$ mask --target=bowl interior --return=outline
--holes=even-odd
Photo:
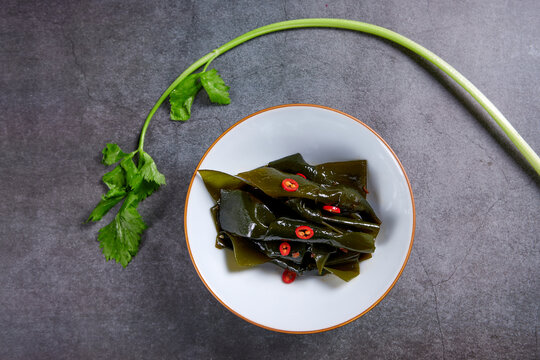
[[[364,314],[383,298],[393,285],[403,270],[412,246],[415,220],[413,196],[405,173],[395,154],[381,138],[363,123],[343,113],[327,108],[310,105],[289,105],[264,110],[248,117],[237,123],[221,136],[208,150],[196,169],[187,195],[185,215],[185,229],[188,246],[193,262],[202,280],[215,297],[231,311],[254,324],[274,330],[289,332],[313,332],[325,330],[342,325]],[[368,200],[382,221],[381,230],[376,240],[376,248],[373,258],[360,264],[360,275],[348,283],[332,275],[322,277],[307,275],[299,277],[291,284],[284,284],[281,279],[282,269],[270,263],[252,268],[242,268],[236,265],[231,251],[214,248],[216,232],[209,210],[214,203],[196,170],[212,169],[234,174],[261,166],[270,161],[298,152],[310,163],[315,164],[326,162],[368,159]]]

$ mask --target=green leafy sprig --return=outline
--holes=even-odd
[[[252,30],[230,41],[202,57],[186,69],[164,92],[150,111],[142,127],[138,149],[131,153],[125,153],[115,144],[108,144],[103,151],[103,163],[108,166],[120,162],[112,171],[105,174],[102,179],[109,189],[89,217],[88,221],[98,221],[112,208],[123,200],[123,203],[113,221],[100,230],[98,238],[100,245],[107,260],[114,259],[125,267],[137,253],[142,233],[146,226],[137,210],[138,204],[165,183],[165,177],[160,173],[151,157],[143,151],[145,136],[152,117],[165,100],[169,98],[171,109],[170,115],[172,120],[185,121],[191,117],[191,107],[199,91],[204,88],[211,102],[219,104],[230,104],[229,89],[215,69],[206,71],[211,62],[220,55],[249,40],[273,32],[299,28],[336,28],[362,32],[378,36],[401,45],[432,63],[460,85],[483,107],[500,127],[534,169],[540,175],[540,158],[490,100],[464,76],[438,56],[415,42],[397,33],[382,27],[358,21],[339,19],[299,19],[275,23]],[[134,161],[134,156],[138,154],[138,165]],[[204,67],[201,72],[195,73],[200,67]]]
[[[196,96],[203,86],[211,102],[223,105],[230,104],[230,97],[228,92],[229,88],[215,69],[193,74],[186,77],[170,94],[169,100],[171,107],[170,117],[173,120],[187,121],[191,115],[191,107]]]
[[[138,204],[165,183],[165,176],[158,171],[154,161],[147,153],[137,150],[129,154],[122,151],[118,145],[109,143],[103,150],[103,164],[109,166],[117,163],[113,170],[103,175],[102,180],[110,190],[102,196],[101,200],[89,216],[88,221],[99,221],[114,206],[123,201],[122,205],[112,222],[102,228],[99,232],[98,239],[103,252],[107,260],[114,259],[125,267],[138,252],[142,232],[146,229],[146,225],[137,210]],[[138,166],[134,162],[133,158],[138,153],[139,157]]]
[[[137,209],[139,203],[148,197],[162,185],[166,183],[164,175],[158,171],[156,164],[149,154],[143,151],[142,147],[130,153],[124,153],[117,144],[108,143],[102,151],[103,155],[102,163],[107,166],[117,164],[111,171],[103,175],[102,180],[109,190],[101,199],[90,215],[87,221],[98,221],[114,207],[119,203],[124,201],[112,222],[100,229],[98,239],[100,246],[107,261],[113,258],[125,268],[138,251],[142,233],[147,227]],[[191,107],[198,92],[204,88],[209,98],[213,103],[224,104],[230,104],[228,88],[216,70],[213,70],[192,74],[182,81],[170,94],[171,114],[171,119],[185,121],[189,119],[191,114]],[[138,155],[138,166],[134,162],[135,155]]]

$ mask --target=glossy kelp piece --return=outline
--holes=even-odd
[[[230,175],[219,171],[211,170],[199,170],[199,173],[208,191],[216,202],[219,201],[221,190],[240,190],[247,191],[263,201],[266,205],[274,207],[276,209],[284,210],[284,205],[272,198],[268,196],[261,191],[249,185],[243,180],[236,176]]]
[[[276,160],[269,163],[267,166],[279,170],[283,172],[294,174],[300,173],[304,175],[308,179],[322,183],[324,183],[324,177],[321,177],[315,168],[307,163],[304,159],[301,154],[297,153]]]
[[[315,262],[311,261],[306,261],[306,259],[299,264],[291,261],[291,260],[282,257],[278,258],[274,258],[270,261],[284,269],[295,272],[300,275],[307,272],[310,272],[316,269]]]
[[[365,198],[365,189],[367,186],[367,160],[356,160],[354,161],[332,162],[316,165],[315,168],[320,174],[324,174],[325,178],[336,183],[353,187],[359,189]]]
[[[288,255],[282,255],[280,251],[280,245],[283,241],[253,241],[258,247],[260,251],[270,258],[279,258],[286,259],[293,263],[298,264],[302,263],[305,255],[310,251],[310,244],[306,243],[289,241],[291,249]]]
[[[220,197],[220,190],[234,190],[241,189],[247,187],[247,184],[242,180],[236,177],[219,171],[211,170],[199,170],[199,173],[204,182],[205,186],[212,197],[216,201],[218,201]]]
[[[231,240],[229,236],[226,232],[220,230],[217,235],[216,238],[215,247],[219,249],[223,249],[225,248],[232,249],[232,244]]]
[[[219,249],[227,248],[231,248],[232,244],[230,243],[230,239],[226,236],[224,234],[219,223],[218,215],[219,211],[219,205],[215,204],[210,210],[212,219],[214,223],[216,230],[217,233],[216,238],[215,247]]]
[[[337,276],[343,280],[347,282],[359,275],[360,271],[359,267],[359,263],[356,259],[348,262],[330,266],[328,265],[323,268],[333,274]]]
[[[371,253],[361,253],[359,257],[359,262],[361,262],[372,258],[373,256],[373,254]]]
[[[376,237],[380,229],[380,225],[375,223],[368,222],[354,217],[350,217],[323,213],[320,208],[316,208],[316,204],[310,202],[299,198],[294,198],[286,201],[285,204],[299,216],[306,220],[329,226],[345,229],[349,229],[368,233]]]
[[[358,262],[359,258],[363,253],[355,251],[345,251],[341,248],[340,250],[333,253],[331,255],[327,261],[326,264],[328,266],[338,265],[340,264],[349,262],[354,260]]]
[[[358,232],[352,232],[338,233],[302,220],[286,218],[280,218],[270,224],[264,240],[268,241],[284,239],[296,241],[304,241],[308,243],[313,243],[324,244],[355,251],[370,253],[374,252],[375,248],[374,236],[369,234]],[[309,226],[314,232],[314,236],[306,240],[299,239],[296,233],[296,229],[301,226]]]
[[[372,253],[361,253],[348,251],[348,252],[339,251],[334,253],[329,256],[325,265],[324,270],[332,273],[340,278],[345,281],[349,281],[355,277],[359,275],[360,270],[359,267],[359,263],[368,259],[372,257]]]
[[[365,196],[364,188],[367,186],[367,160],[360,160],[337,162],[330,162],[317,165],[310,165],[304,159],[301,154],[297,153],[268,163],[268,167],[274,168],[283,172],[295,174],[300,173],[306,176],[307,179],[321,184],[334,185],[340,184],[350,186],[357,189]]]
[[[239,190],[221,190],[219,201],[219,211],[218,216],[221,229],[238,236],[256,239],[265,239],[269,225],[274,221],[275,217],[271,211],[264,203],[247,192]]]
[[[239,237],[232,234],[228,234],[231,240],[233,248],[235,259],[237,264],[241,266],[254,266],[262,264],[271,260],[269,257],[259,251],[257,247],[250,239],[246,238]]]
[[[336,248],[328,245],[315,243],[311,245],[311,252],[317,268],[318,274],[321,275],[323,274],[323,270],[326,263],[331,254],[336,252],[337,250]]]
[[[241,266],[249,267],[259,265],[266,262],[271,261],[271,259],[259,251],[256,245],[254,245],[251,239],[239,237],[221,230],[216,239],[216,247],[220,249],[228,249],[233,251],[233,255],[237,264]]]
[[[333,262],[329,264],[324,260],[310,259],[304,258],[303,262],[299,264],[283,258],[276,258],[272,259],[273,263],[283,268],[294,272],[298,274],[315,271],[320,275],[324,275],[328,273],[332,273],[345,281],[349,281],[359,275],[359,263],[358,258],[364,254],[357,254],[354,256],[349,255],[339,259],[335,258]],[[321,255],[321,258],[327,258],[332,254],[327,254],[325,255]],[[314,258],[318,258],[316,254]]]
[[[262,167],[249,171],[238,174],[238,177],[244,180],[250,185],[261,190],[267,195],[274,198],[299,198],[308,199],[320,204],[331,204],[352,212],[358,212],[364,220],[380,224],[380,221],[367,201],[358,190],[348,186],[340,185],[329,185],[321,184],[305,179],[302,176],[285,173],[270,167]],[[299,185],[297,190],[292,192],[284,190],[281,185],[282,181],[288,178],[295,180]]]
[[[328,258],[329,258],[330,254],[328,253],[314,253],[314,258],[318,272],[319,275],[322,275],[323,273],[324,268]]]

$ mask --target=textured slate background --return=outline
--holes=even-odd
[[[540,151],[540,1],[509,1],[231,1],[129,1],[7,1],[0,8],[0,155],[0,359],[169,358],[216,359],[237,357],[319,359],[396,358],[451,359],[540,358],[538,339],[540,286],[539,282],[540,178],[527,166],[483,110],[445,76],[409,52],[372,36],[337,30],[299,30],[269,35],[237,48],[213,62],[231,88],[232,105],[224,107],[211,106],[203,95],[196,100],[193,120],[182,124],[169,122],[167,107],[160,108],[148,132],[145,147],[168,178],[168,185],[141,206],[142,215],[149,225],[140,253],[127,269],[103,259],[95,238],[101,224],[82,225],[102,193],[100,151],[106,142],[116,141],[125,149],[134,148],[145,116],[165,88],[193,61],[234,37],[259,26],[281,20],[306,17],[342,17],[378,24],[410,37],[445,59],[478,86],[502,111],[536,151]],[[415,243],[409,262],[396,286],[382,302],[359,320],[333,331],[311,335],[289,335],[270,332],[243,321],[221,306],[200,282],[188,256],[183,233],[183,208],[189,179],[203,152],[222,131],[247,114],[270,106],[298,102],[331,106],[361,119],[383,136],[398,154],[409,176],[416,199],[417,223]]]

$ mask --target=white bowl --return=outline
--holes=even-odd
[[[247,321],[267,329],[284,332],[305,333],[324,331],[346,324],[360,317],[382,300],[398,279],[406,264],[413,244],[415,221],[414,200],[409,182],[401,163],[385,141],[370,128],[350,115],[322,106],[302,104],[276,106],[257,112],[239,121],[221,135],[208,149],[197,166],[188,190],[184,218],[186,240],[193,263],[201,279],[208,289],[226,308]],[[332,275],[321,276],[301,275],[291,284],[282,283],[282,269],[270,263],[250,268],[243,268],[236,265],[231,251],[215,249],[216,230],[209,212],[214,203],[197,171],[201,169],[212,169],[234,174],[252,169],[293,153],[301,153],[308,163],[317,164],[325,162],[368,159],[368,200],[382,221],[381,230],[376,240],[376,248],[372,259],[360,263],[360,275],[347,283]]]

